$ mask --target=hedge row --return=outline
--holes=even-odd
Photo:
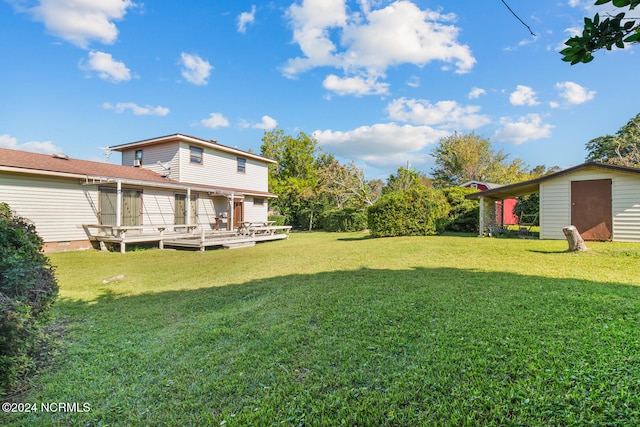
[[[445,230],[450,207],[442,192],[426,187],[417,187],[406,191],[396,192],[384,195],[372,206],[368,210],[368,226],[373,237],[382,237],[416,235],[431,235],[439,233]]]
[[[304,229],[312,228],[339,232],[371,230],[374,237],[405,235],[423,235],[436,234],[443,231],[466,232],[477,231],[479,214],[478,202],[466,199],[465,196],[477,190],[460,187],[454,187],[438,190],[422,186],[418,186],[410,190],[394,192],[384,195],[372,206],[365,210],[358,210],[351,208],[315,211],[308,209],[301,209],[295,217],[288,220],[287,224]],[[285,217],[281,215],[273,215],[268,218],[282,226],[285,222]]]

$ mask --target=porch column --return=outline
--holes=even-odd
[[[186,223],[187,227],[191,225],[191,208],[190,210],[191,204],[190,205],[191,195],[191,190],[189,186],[187,189],[185,208],[186,212],[185,225]]]
[[[120,227],[121,225],[122,220],[121,216],[122,202],[122,185],[120,180],[117,180],[116,185],[116,227]]]
[[[484,235],[484,213],[485,203],[484,196],[480,196],[479,201],[479,237],[483,237]]]
[[[229,213],[229,222],[228,229],[233,232],[234,216],[234,208],[235,194],[236,193],[232,192],[230,197],[229,206],[230,206]]]

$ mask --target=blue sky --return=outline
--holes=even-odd
[[[263,132],[277,126],[293,136],[302,131],[315,136],[323,150],[363,168],[369,178],[384,178],[409,162],[413,168],[429,173],[434,164],[429,154],[439,140],[455,131],[489,137],[494,147],[524,160],[531,167],[541,164],[566,167],[584,162],[586,141],[616,131],[639,112],[637,78],[640,62],[638,47],[597,54],[593,63],[572,66],[561,61],[559,51],[567,38],[580,28],[584,17],[606,9],[592,6],[594,0],[508,0],[509,5],[533,30],[535,37],[511,14],[500,0],[472,1],[298,0],[264,2],[230,1],[33,0],[0,0],[0,147],[42,152],[62,152],[80,159],[105,160],[100,148],[180,132],[258,153]],[[110,161],[119,163],[117,154]]]

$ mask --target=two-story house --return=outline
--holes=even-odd
[[[244,221],[258,222],[267,220],[268,199],[276,196],[268,192],[268,165],[275,161],[251,153],[188,135],[176,134],[109,147],[122,153],[122,165],[71,159],[64,155],[46,155],[0,148],[0,202],[5,202],[20,215],[33,221],[45,244],[45,250],[58,251],[91,247],[90,232],[86,225],[128,227],[140,233],[182,228],[197,229],[205,231],[224,230],[233,231]]]

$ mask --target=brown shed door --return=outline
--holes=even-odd
[[[584,240],[608,240],[612,238],[612,183],[611,179],[605,179],[601,180],[571,181],[571,224],[575,226]]]

